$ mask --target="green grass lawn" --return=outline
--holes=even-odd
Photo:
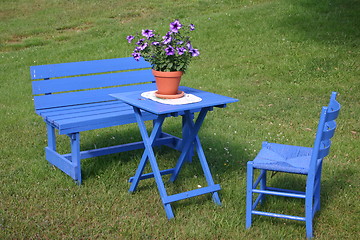
[[[343,108],[338,121],[338,127],[331,152],[324,162],[322,185],[322,210],[315,216],[314,234],[317,239],[356,239],[360,231],[359,183],[360,171],[360,27],[360,2],[356,0],[164,0],[92,0],[63,1],[59,0],[1,0],[0,5],[0,137],[0,239],[261,239],[305,239],[305,227],[304,223],[256,216],[251,230],[245,230],[245,196],[246,162],[254,158],[264,140],[287,144],[312,146],[321,106],[328,104],[331,91],[339,91],[338,99]],[[200,57],[193,61],[182,81],[183,85],[233,97],[241,100],[223,109],[217,109],[209,114],[200,132],[202,142],[215,182],[221,185],[222,207],[216,206],[207,195],[172,203],[176,219],[167,220],[154,180],[142,180],[136,193],[129,195],[127,179],[133,175],[142,153],[137,151],[84,160],[82,164],[84,183],[79,187],[67,176],[47,163],[44,154],[46,143],[45,123],[34,113],[29,66],[34,65],[130,56],[132,50],[125,40],[126,36],[145,28],[167,30],[169,22],[175,19],[193,23],[198,27],[193,36],[194,45],[201,51]],[[130,140],[140,140],[140,134],[135,124],[127,126],[117,127],[86,132],[82,135],[82,149],[113,145]],[[195,159],[193,164],[186,165],[175,184],[165,183],[170,194],[192,189],[205,183],[200,165]],[[263,208],[285,213],[302,214],[304,201],[294,199],[270,198]],[[157,154],[161,168],[171,168],[179,154],[163,147]],[[284,183],[284,175],[278,173],[270,182],[283,186],[294,184],[303,188],[297,176]],[[179,119],[172,119],[165,124],[165,131],[180,135]],[[59,149],[65,152],[69,150],[67,135],[59,138]]]

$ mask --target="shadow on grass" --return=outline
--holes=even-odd
[[[233,172],[242,171],[245,175],[246,171],[246,162],[250,160],[250,156],[244,151],[245,147],[239,145],[239,143],[212,135],[200,130],[200,140],[202,145],[212,174],[215,181],[217,175],[226,176]],[[122,173],[126,173],[125,179],[127,176],[135,174],[136,168],[144,150],[140,149],[127,152],[119,153],[98,157],[86,159],[82,160],[82,176],[83,180],[94,178],[113,168],[120,169]],[[97,148],[109,146],[137,141],[141,141],[139,130],[136,127],[128,129],[125,135],[121,132],[113,131],[108,132],[99,136],[87,139],[86,136],[82,139],[82,149],[90,149],[94,148],[94,141],[101,144]],[[181,153],[165,146],[155,148],[155,154],[161,171],[165,165],[169,168],[174,167]],[[203,176],[203,171],[197,156],[196,151],[191,164],[185,163],[179,177],[179,181],[184,178],[185,179],[194,177],[194,175]],[[181,130],[179,130],[177,124],[173,124],[164,128],[164,131],[179,137],[181,136]],[[227,149],[232,149],[232,155],[226,156],[230,154]],[[119,142],[110,141],[110,139],[115,139]],[[148,168],[151,165],[147,163]],[[165,182],[166,177],[163,178]]]
[[[360,1],[356,0],[322,0],[318,1],[312,0],[287,0],[291,5],[293,10],[289,10],[289,16],[280,21],[281,27],[284,27],[291,31],[295,30],[306,38],[322,42],[336,44],[351,44],[353,48],[359,42],[360,34]]]

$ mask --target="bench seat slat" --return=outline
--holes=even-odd
[[[97,102],[109,101],[113,101],[115,99],[108,94],[117,93],[131,91],[141,90],[148,91],[156,89],[155,83],[149,83],[151,84],[146,84],[125,86],[119,87],[91,90],[75,92],[72,92],[57,94],[34,96],[35,107],[37,110],[41,109],[59,107],[66,106],[83,104]]]
[[[59,128],[63,128],[76,127],[85,124],[91,124],[99,122],[99,120],[103,121],[107,121],[107,119],[118,118],[122,120],[125,119],[126,121],[124,122],[128,122],[130,119],[129,123],[137,122],[135,120],[135,116],[132,111],[129,110],[125,112],[112,112],[99,115],[91,116],[87,116],[79,117],[71,119],[66,119],[58,121],[56,122],[59,124]],[[134,121],[130,120],[134,118]]]
[[[136,123],[136,119],[133,112],[129,111],[126,115],[122,111],[120,115],[118,112],[109,113],[101,115],[98,115],[92,118],[86,117],[74,119],[71,123],[71,121],[61,122],[57,122],[60,135],[62,134],[74,132],[78,132],[88,130],[96,129],[104,127],[108,127],[112,126],[123,125],[132,123]],[[157,117],[147,112],[144,112],[144,120],[153,120]]]
[[[95,124],[102,123],[106,126],[109,125],[119,125],[131,123],[135,123],[136,121],[134,113],[132,108],[128,105],[122,102],[118,101],[113,102],[99,103],[76,106],[58,108],[52,109],[40,110],[39,113],[46,121],[50,123],[61,131],[61,132],[65,130],[72,132],[81,127],[85,126],[89,126],[88,128]],[[143,111],[144,116],[148,117],[148,120],[152,120],[156,118],[156,116]]]
[[[53,111],[39,111],[39,114],[44,117],[54,119],[69,118],[86,114],[90,115],[91,114],[95,111],[103,112],[106,111],[113,111],[115,110],[120,111],[124,110],[131,109],[131,107],[125,103],[119,101],[116,101],[112,102],[106,102],[109,103],[114,103],[112,104],[93,104],[81,105],[81,107],[65,108],[58,108],[57,111],[51,110]]]
[[[87,74],[100,73],[122,71],[126,70],[137,69],[149,68],[152,66],[141,58],[140,61],[136,61],[131,57],[127,58],[119,58],[98,60],[77,62],[67,63],[53,64],[33,66],[30,67],[31,79],[41,79],[62,77],[69,76],[73,76]]]
[[[66,115],[64,114],[53,116],[48,116],[47,115],[46,120],[52,123],[56,122],[60,124],[58,125],[62,125],[79,121],[83,121],[86,119],[92,120],[93,119],[97,119],[106,118],[108,113],[109,114],[116,114],[120,117],[122,117],[122,115],[126,115],[130,113],[134,113],[132,108],[120,109],[115,108],[113,109],[100,109],[92,111],[88,111],[79,113],[74,112]]]
[[[37,114],[42,115],[42,114],[50,116],[53,114],[55,114],[55,115],[61,112],[70,111],[82,111],[83,109],[90,108],[94,108],[111,107],[115,107],[120,104],[124,104],[122,102],[118,101],[108,101],[110,102],[105,102],[86,104],[70,106],[67,106],[56,108],[42,109],[37,111]]]
[[[126,85],[140,83],[151,82],[155,81],[153,76],[150,70],[133,71],[95,75],[76,77],[54,79],[43,81],[33,81],[33,94],[40,94],[62,92],[78,90],[87,89],[93,89],[97,88],[114,86],[119,85]]]
[[[103,119],[99,122],[89,123],[86,125],[82,125],[74,127],[58,129],[60,131],[58,132],[61,136],[61,134],[67,134],[75,132],[81,132],[85,131],[98,129],[110,127],[123,125],[127,124],[136,123],[136,121],[135,117],[130,119],[123,119],[118,117],[120,116],[116,116],[111,118],[105,119]],[[154,115],[146,114],[145,116],[145,120],[152,120],[156,119],[152,116]]]

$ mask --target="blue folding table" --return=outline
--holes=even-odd
[[[174,216],[170,203],[203,194],[212,193],[213,202],[221,206],[221,203],[217,192],[221,189],[219,184],[215,184],[212,177],[204,152],[199,139],[198,132],[205,118],[208,111],[212,111],[214,107],[224,108],[229,103],[236,102],[239,100],[232,98],[183,86],[179,89],[188,94],[192,94],[201,98],[202,101],[195,103],[179,105],[170,105],[161,103],[145,98],[141,96],[142,91],[111,94],[115,98],[124,102],[132,106],[134,110],[136,118],[144,144],[145,149],[137,170],[134,177],[130,178],[131,185],[129,191],[134,192],[140,180],[154,177],[168,218],[169,219],[173,218]],[[183,130],[185,127],[187,134],[183,138],[181,154],[174,168],[160,171],[157,162],[153,149],[153,144],[156,138],[161,132],[161,128],[165,118],[173,116],[183,116]],[[194,146],[198,155],[208,186],[185,192],[180,193],[168,196],[161,175],[171,174],[170,181],[175,181],[182,167],[185,160],[192,153]],[[146,111],[151,113],[157,115],[151,134],[148,135],[145,124],[145,119],[143,118],[142,111]],[[142,174],[148,160],[150,162],[152,173]],[[194,121],[194,112],[199,112],[196,121]]]

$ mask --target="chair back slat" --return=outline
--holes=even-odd
[[[328,111],[326,115],[325,122],[327,122],[335,120],[338,116],[340,108],[340,106],[336,108],[332,108],[328,107]],[[331,110],[332,109],[334,110]]]
[[[319,121],[318,128],[314,144],[311,162],[309,172],[316,172],[316,170],[318,159],[321,159],[325,157],[329,154],[331,145],[331,141],[330,139],[334,136],[336,128],[336,118],[338,117],[341,106],[336,99],[337,93],[333,92],[331,96],[329,104],[327,107],[323,107],[321,112]]]
[[[318,152],[318,159],[321,159],[325,157],[329,154],[331,145],[331,141],[330,139],[326,141],[323,141]]]
[[[330,121],[325,123],[322,135],[322,139],[321,139],[322,141],[330,139],[334,136],[336,128],[337,124],[336,126],[336,121]]]

